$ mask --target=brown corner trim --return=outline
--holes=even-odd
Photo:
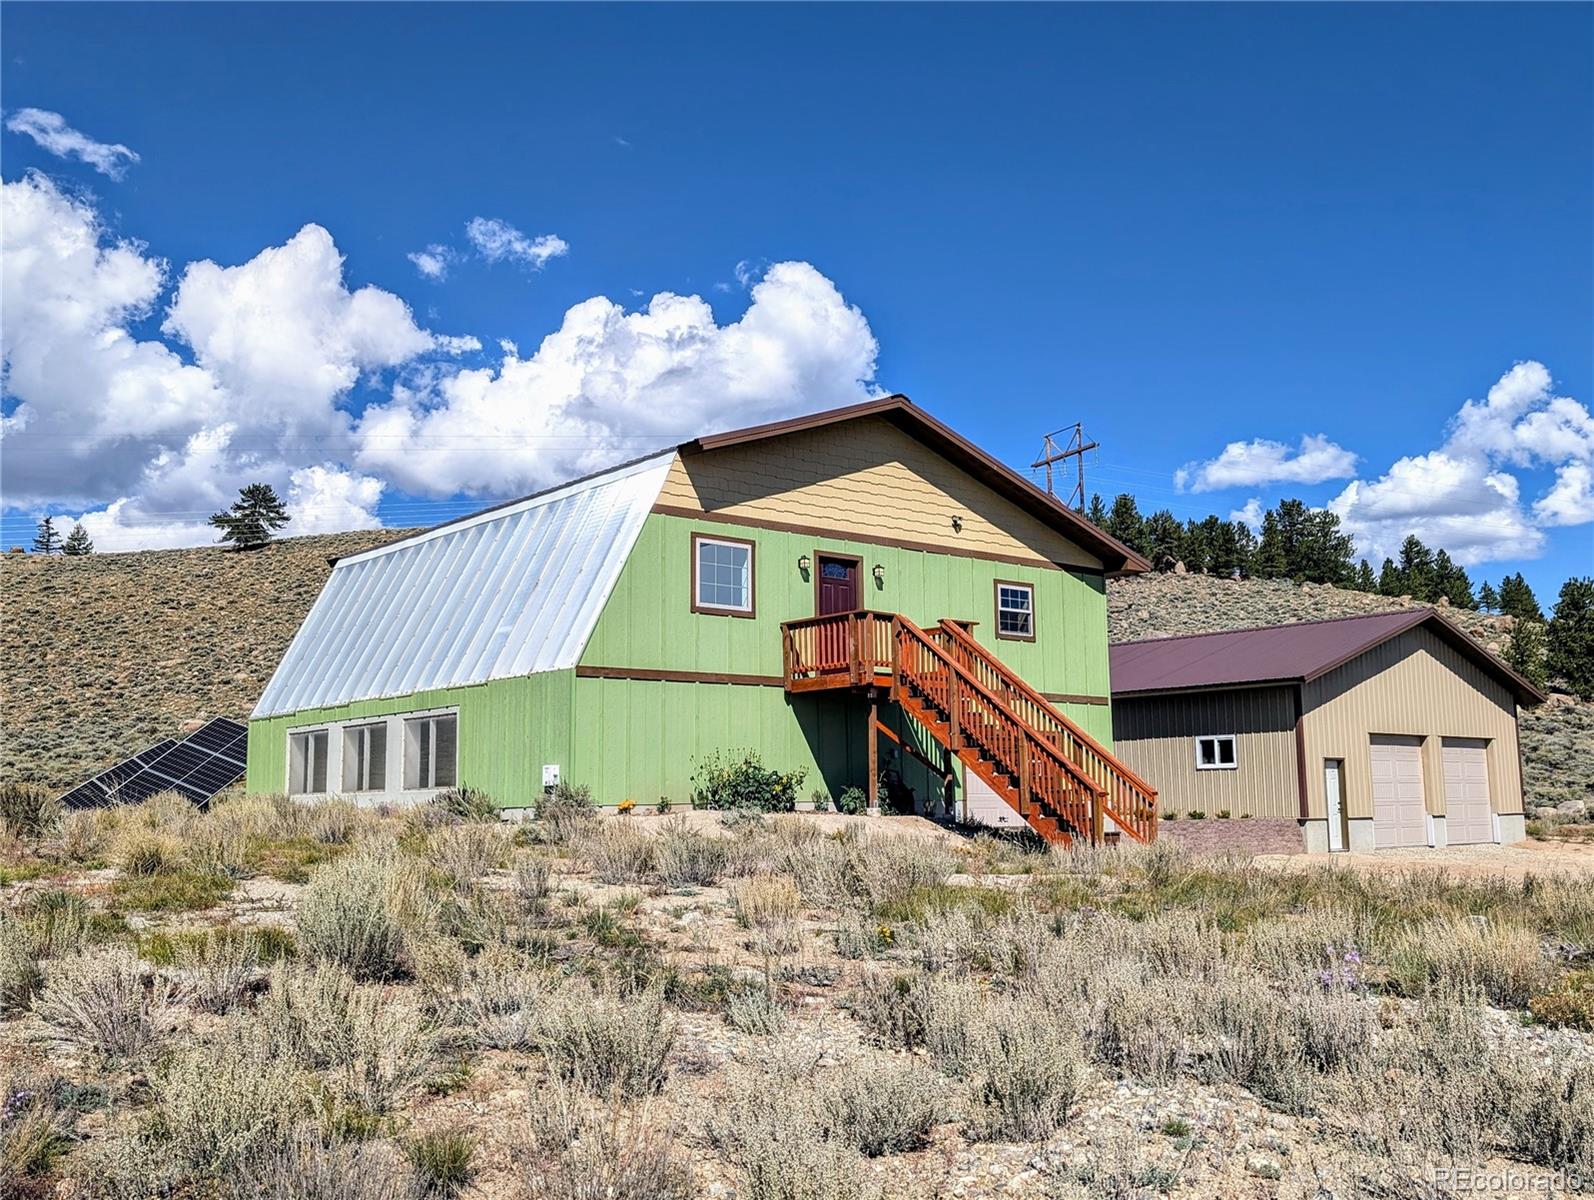
[[[1300,820],[1311,820],[1309,805],[1309,782],[1304,725],[1304,700],[1301,687],[1297,687],[1294,691],[1296,718],[1294,728],[1294,746],[1297,763],[1297,778]],[[1342,814],[1345,808],[1344,785],[1342,778],[1341,787],[1341,802]]]
[[[784,677],[777,675],[767,675],[687,671],[648,668],[590,665],[578,665],[575,669],[576,678],[588,678],[672,682],[727,684],[750,686],[784,687]]]
[[[1102,695],[1054,693],[1041,693],[1043,698],[1052,703],[1079,704],[1108,706],[1111,702],[1110,697]]]
[[[869,544],[928,553],[998,562],[1027,567],[1078,572],[1095,575],[1104,574],[1100,568],[1054,561],[1039,557],[1028,557],[965,549],[886,537],[875,534],[757,518],[731,515],[672,505],[655,504],[651,513],[695,521],[726,524],[846,542],[865,542]]]

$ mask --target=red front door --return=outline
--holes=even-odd
[[[859,584],[859,560],[819,555],[817,559],[817,616],[856,611],[861,607]]]

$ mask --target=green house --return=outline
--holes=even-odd
[[[555,780],[588,785],[600,804],[690,802],[695,771],[710,757],[756,750],[768,767],[806,771],[802,796],[861,788],[874,801],[950,818],[1029,824],[1052,839],[1155,836],[1155,794],[1111,756],[1105,577],[1146,567],[1131,551],[898,395],[785,422],[711,436],[339,560],[261,698],[250,723],[248,785],[255,792],[338,793],[366,802],[408,803],[458,783],[485,790],[507,809],[530,807]]]

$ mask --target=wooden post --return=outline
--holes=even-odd
[[[867,763],[868,779],[867,792],[868,816],[880,816],[879,793],[878,746],[878,701],[876,692],[871,688],[869,699],[869,709]]]
[[[1021,733],[1018,739],[1020,749],[1019,770],[1019,791],[1020,815],[1027,819],[1031,810],[1031,758],[1028,737]]]
[[[958,680],[957,674],[948,667],[947,674],[947,696],[949,735],[950,748],[955,752],[963,748],[960,728]]]

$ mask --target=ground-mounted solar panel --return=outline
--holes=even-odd
[[[247,725],[224,718],[216,718],[182,740],[166,739],[117,764],[68,792],[60,800],[69,808],[98,807],[116,803],[139,803],[163,791],[175,791],[201,806],[243,776],[246,767]]]

